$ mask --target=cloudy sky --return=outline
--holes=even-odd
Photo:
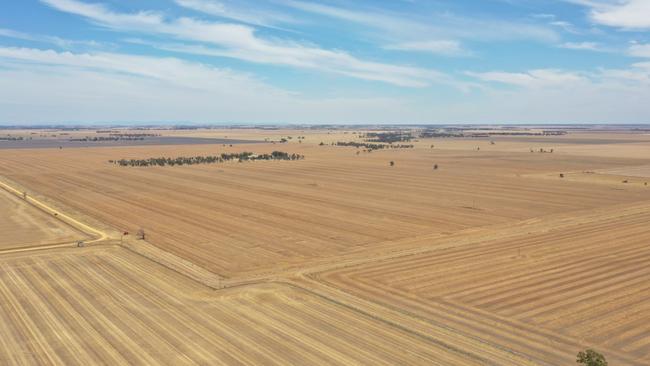
[[[54,123],[141,123],[164,122],[226,123],[650,123],[650,0],[321,0],[14,0],[0,2],[0,124]]]

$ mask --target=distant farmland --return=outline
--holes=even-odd
[[[153,130],[145,132],[158,138],[209,139],[259,143],[101,146],[77,148],[0,149],[0,179],[18,191],[0,190],[0,228],[4,234],[0,242],[0,364],[30,365],[39,364],[206,364],[571,365],[578,351],[591,347],[606,355],[611,365],[647,365],[650,361],[650,302],[649,293],[650,187],[644,184],[650,160],[650,136],[625,132],[583,131],[562,136],[489,138],[412,138],[410,148],[365,149],[367,134],[386,136],[399,132],[354,129],[241,129]],[[239,156],[248,150],[264,156],[277,150],[306,159],[256,160],[232,159],[215,164],[149,164],[145,166],[119,166],[115,161],[174,161],[179,157]],[[54,139],[78,138],[90,132],[77,130]],[[132,130],[112,131],[129,137]],[[23,190],[33,201],[22,199]]]

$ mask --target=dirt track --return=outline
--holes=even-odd
[[[9,193],[0,186],[0,221],[0,251],[33,247],[47,245],[56,245],[70,243],[78,239],[84,239],[86,236],[81,232],[40,210],[27,204],[20,198],[14,194]]]

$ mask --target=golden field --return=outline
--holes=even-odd
[[[313,260],[371,248],[379,243],[433,233],[443,234],[474,227],[517,221],[567,211],[593,208],[650,198],[650,190],[613,190],[609,187],[592,184],[571,184],[559,179],[535,179],[525,176],[541,172],[604,169],[637,162],[620,158],[577,158],[559,153],[539,154],[502,152],[497,149],[501,144],[481,150],[451,150],[422,147],[406,150],[378,151],[356,155],[355,148],[290,143],[271,145],[204,146],[116,147],[53,150],[49,149],[3,151],[0,166],[3,175],[46,197],[53,198],[65,207],[84,214],[119,231],[134,232],[141,227],[147,231],[151,243],[212,271],[228,277],[300,266]],[[305,155],[306,160],[293,162],[258,162],[178,167],[126,168],[109,164],[108,160],[164,156],[192,156],[234,151],[270,152],[276,148]]]
[[[276,365],[299,364],[371,364],[379,365],[416,364],[443,365],[453,363],[479,364],[463,354],[432,345],[426,340],[301,289],[281,284],[261,284],[216,292],[122,248],[102,247],[13,256],[0,259],[1,333],[0,363],[16,365],[50,364],[63,365],[89,365],[93,364],[132,365],[166,364],[171,365],[234,365],[253,364]]]
[[[612,357],[623,356],[616,364],[647,364],[650,359],[650,296],[648,280],[650,273],[647,265],[650,253],[647,243],[650,237],[650,204],[642,203],[570,215],[564,214],[549,217],[512,228],[488,228],[465,235],[461,233],[445,238],[421,239],[421,251],[363,264],[311,274],[315,278],[362,297],[379,301],[386,305],[417,316],[432,324],[444,324],[462,333],[477,334],[489,343],[508,344],[513,350],[525,354],[541,363],[562,364],[574,354],[578,343],[590,344]]]
[[[69,243],[85,237],[84,234],[59,221],[55,218],[42,212],[26,203],[20,198],[5,191],[0,189],[0,223],[0,251],[13,249],[23,247]]]
[[[581,131],[562,136],[498,136],[488,139],[420,138],[413,148],[369,151],[329,145],[337,141],[363,141],[360,130],[325,129],[317,130],[160,130],[154,132],[163,136],[240,139],[263,143],[84,147],[0,149],[0,177],[48,205],[108,234],[87,247],[0,254],[2,334],[7,334],[0,359],[10,364],[428,364],[571,365],[577,352],[590,346],[602,352],[615,365],[643,365],[650,362],[650,304],[649,294],[650,186],[646,185],[650,163],[650,135],[625,131]],[[33,246],[74,239],[86,230],[67,224],[3,190],[0,203],[11,214],[0,217],[0,226],[12,233],[1,240],[3,247]],[[276,150],[305,155],[305,160],[240,162],[172,167],[119,167],[108,160],[207,155],[247,151],[264,154]],[[146,230],[146,243],[132,239],[139,228]],[[129,231],[120,247],[120,232]]]

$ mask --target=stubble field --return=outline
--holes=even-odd
[[[159,131],[172,136],[270,141],[293,135],[287,143],[183,145],[0,150],[0,174],[78,219],[108,227],[114,241],[121,232],[144,229],[153,248],[165,254],[167,264],[178,258],[174,271],[137,254],[137,240],[122,248],[97,243],[98,247],[0,255],[4,333],[10,334],[3,357],[11,364],[81,364],[89,362],[175,364],[442,364],[548,365],[571,364],[577,351],[591,346],[603,352],[616,365],[643,365],[650,362],[650,303],[649,294],[650,187],[643,184],[650,161],[648,136],[625,133],[577,133],[559,137],[502,137],[491,139],[421,139],[410,149],[366,150],[329,145],[337,141],[362,141],[356,131],[244,130]],[[305,155],[305,160],[241,162],[175,167],[119,167],[108,160],[205,155],[246,151],[269,154],[273,149]],[[188,263],[202,269],[209,288],[182,275]],[[17,230],[14,237],[32,241],[28,228],[7,224]],[[26,207],[8,206],[14,216]]]
[[[218,293],[124,249],[108,247],[79,249],[28,256],[16,255],[0,259],[0,333],[0,362],[4,365],[84,365],[99,364],[122,365],[247,365],[362,364],[385,365],[408,364],[435,365],[464,364],[479,365],[477,361],[460,352],[433,345],[426,340],[301,289],[281,284],[264,284],[227,290]]]
[[[234,145],[110,148],[47,150],[15,150],[2,152],[0,167],[4,175],[47,197],[54,197],[66,207],[85,214],[120,231],[134,232],[140,228],[145,229],[151,243],[212,271],[230,277],[301,266],[314,260],[371,248],[380,243],[435,233],[442,234],[470,228],[521,220],[557,213],[635,201],[650,195],[648,190],[613,190],[609,187],[586,184],[569,184],[558,179],[544,180],[526,178],[527,173],[615,167],[628,162],[624,159],[584,158],[548,154],[531,156],[528,152],[504,153],[496,149],[477,151],[427,149],[423,147],[408,150],[378,151],[357,155],[355,148],[293,144],[266,146]],[[130,168],[107,163],[110,159],[205,155],[233,151],[271,152],[275,148],[306,155],[303,161],[228,163],[206,166]]]
[[[472,333],[490,343],[505,344],[541,363],[560,364],[570,358],[580,342],[597,346],[611,357],[626,355],[622,364],[645,364],[650,361],[650,299],[648,259],[650,255],[650,204],[645,203],[587,212],[575,217],[564,214],[545,218],[514,231],[507,228],[489,229],[470,235],[457,235],[451,240],[423,240],[421,245],[430,247],[429,251],[311,275],[315,278],[359,296],[380,301],[389,306],[416,314],[432,324],[444,324],[464,333]],[[464,239],[468,241],[461,245],[455,244]]]
[[[65,224],[29,205],[14,195],[10,194],[4,190],[0,189],[0,223],[0,251],[25,247],[41,245],[51,245],[72,242],[77,239],[84,239],[84,235]]]

